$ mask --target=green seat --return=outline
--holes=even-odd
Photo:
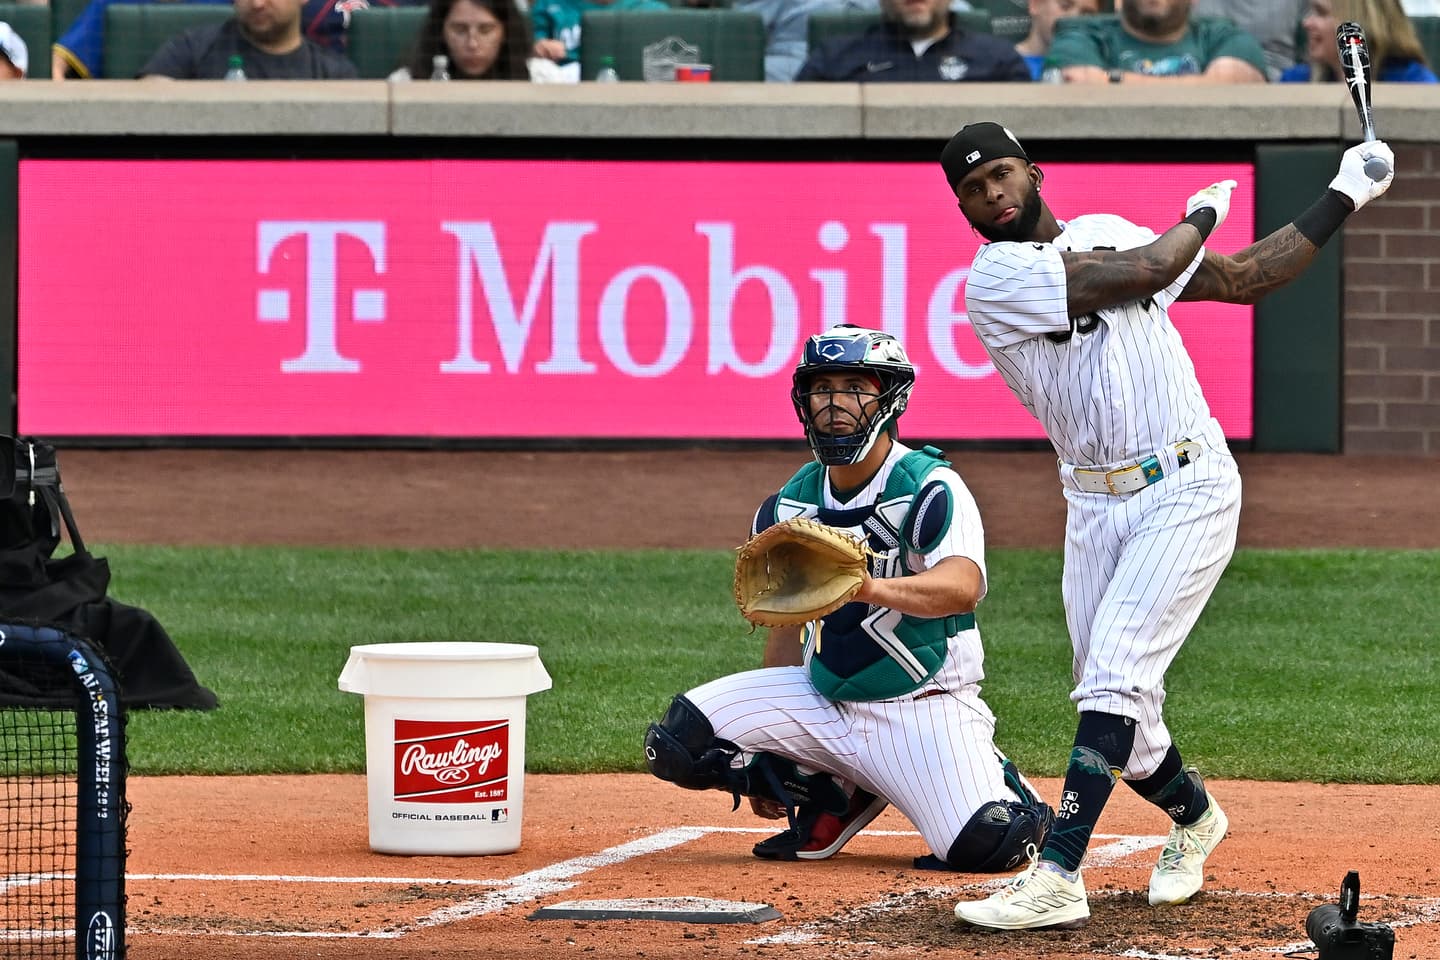
[[[1427,64],[1433,72],[1440,73],[1440,16],[1410,16],[1410,20],[1425,53]],[[1380,65],[1375,64],[1376,69]]]
[[[28,4],[0,3],[0,21],[7,22],[26,44],[28,54],[27,79],[48,79],[50,75],[51,45],[51,31],[50,12],[45,6]]]
[[[407,62],[428,14],[428,6],[371,7],[352,11],[348,30],[347,53],[355,65],[361,78],[374,79],[384,78]]]
[[[166,2],[162,3],[112,3],[106,10],[103,49],[104,77],[119,79],[134,78],[157,50],[172,37],[194,27],[225,22],[233,15],[233,7],[227,4]]]
[[[807,25],[807,49],[812,51],[826,42],[850,35],[858,35],[881,21],[880,14],[876,12],[847,10],[847,11],[814,12],[809,15]],[[989,32],[991,16],[983,11],[972,10],[953,12],[961,28],[973,32]]]
[[[712,81],[763,81],[766,34],[762,17],[758,13],[721,9],[672,9],[666,10],[588,11],[581,16],[581,75],[584,80],[593,80],[604,56],[612,57],[621,81],[643,80],[643,52],[645,48],[672,39],[697,48],[699,61],[712,66]]]

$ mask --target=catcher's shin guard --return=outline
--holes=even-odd
[[[731,761],[739,752],[735,744],[715,738],[713,727],[707,717],[683,695],[676,695],[659,725],[652,723],[647,730],[644,742],[646,762],[653,775],[688,789],[722,789],[735,793],[736,784],[743,781],[743,773],[731,769]]]
[[[812,808],[839,816],[844,814],[849,806],[850,798],[843,789],[829,774],[822,772],[805,773],[800,770],[794,760],[776,754],[761,752],[744,768],[745,781],[740,786],[740,793],[748,797],[756,797],[776,801],[791,811],[792,825],[796,808]]]
[[[742,768],[731,763],[741,752],[735,743],[716,737],[710,720],[684,695],[676,695],[660,724],[649,725],[644,744],[647,766],[656,777],[692,790],[717,789],[731,793],[736,809],[742,796],[773,800],[785,806],[793,828],[796,807],[809,804],[838,815],[844,812],[850,799],[827,773],[802,773],[791,759],[763,752],[757,754]]]

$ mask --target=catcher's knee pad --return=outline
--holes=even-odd
[[[946,863],[962,871],[987,873],[1008,871],[1026,862],[1028,848],[1033,847],[1037,850],[1042,847],[1054,820],[1053,810],[1042,802],[1027,804],[1010,801],[991,801],[981,806],[968,821],[946,854]]]
[[[654,776],[688,789],[732,789],[732,782],[740,772],[731,770],[731,761],[738,752],[734,744],[716,738],[711,722],[685,695],[676,695],[659,724],[651,723],[645,736],[644,747],[647,765]]]

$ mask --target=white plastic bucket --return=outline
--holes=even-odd
[[[340,690],[364,695],[370,847],[376,852],[407,855],[486,855],[511,853],[520,847],[523,810],[526,695],[551,688],[552,682],[532,644],[471,642],[413,642],[354,646],[339,679]]]

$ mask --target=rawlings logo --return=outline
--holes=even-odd
[[[451,750],[439,753],[430,753],[424,744],[413,744],[405,749],[400,766],[401,775],[409,775],[416,772],[429,774],[442,783],[453,784],[465,782],[469,777],[473,767],[475,776],[484,776],[491,762],[504,753],[496,742],[480,746],[472,746],[463,739],[458,739]]]
[[[395,724],[395,742],[394,799],[409,802],[438,803],[466,803],[502,801],[507,797],[509,721],[417,721],[396,719]]]

